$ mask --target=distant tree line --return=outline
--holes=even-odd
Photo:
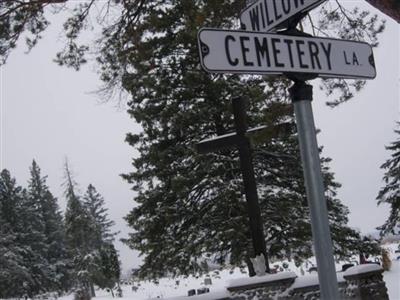
[[[66,163],[65,168],[65,195],[67,199],[67,208],[64,216],[61,212],[56,199],[51,192],[46,182],[46,176],[42,176],[38,164],[33,160],[30,170],[30,177],[27,188],[19,186],[8,170],[4,169],[0,174],[0,298],[31,297],[42,293],[55,292],[62,294],[66,292],[80,290],[94,297],[94,285],[104,288],[112,288],[118,283],[120,275],[120,268],[117,251],[114,247],[113,242],[115,235],[110,229],[115,223],[109,220],[102,196],[98,193],[93,185],[89,185],[84,196],[79,195],[76,191],[76,184]]]

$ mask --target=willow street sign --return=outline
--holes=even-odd
[[[250,31],[260,31],[267,32],[273,29],[279,29],[286,28],[290,19],[298,14],[307,12],[326,1],[327,0],[258,0],[247,7],[241,12],[240,17],[242,29]]]
[[[368,43],[325,38],[320,38],[263,33],[232,30],[224,30],[208,28],[204,28],[199,31],[198,36],[201,64],[206,71],[214,73],[271,74],[310,74],[326,78],[349,78],[372,79],[376,76],[372,47]]]

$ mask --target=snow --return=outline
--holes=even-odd
[[[370,264],[364,264],[355,266],[348,269],[344,272],[344,276],[349,276],[356,275],[362,273],[366,273],[370,272],[379,271],[383,270],[381,266],[377,264],[372,263]]]
[[[400,298],[400,260],[396,261],[392,261],[392,267],[390,271],[386,272],[384,272],[384,281],[386,282],[386,286],[388,290],[389,298],[389,299],[394,300],[399,300]]]
[[[252,285],[260,283],[270,282],[274,281],[288,279],[295,278],[298,276],[293,272],[279,272],[281,273],[273,274],[269,274],[262,276],[248,277],[235,279],[230,281],[228,285],[228,287],[232,287],[231,288],[239,286],[243,286]]]
[[[180,297],[168,298],[168,300],[181,300],[185,299],[196,300],[214,300],[223,298],[228,297],[230,295],[228,291],[224,290],[224,291],[215,292],[206,294],[188,297]]]
[[[205,143],[214,141],[219,140],[221,140],[228,137],[232,137],[236,135],[236,134],[234,131],[233,133],[229,133],[222,135],[209,138],[202,140],[198,143]],[[248,130],[247,133],[251,133],[263,130],[264,129],[268,127],[264,125],[263,126],[259,126]]]
[[[319,280],[317,272],[309,275],[298,277],[295,282],[290,288],[291,289],[295,289],[302,288],[308,286],[314,286],[319,285]],[[346,280],[343,277],[343,273],[341,272],[342,273],[337,273],[337,280],[338,282],[342,282]]]
[[[210,272],[209,277],[203,276],[196,277],[190,276],[186,278],[168,278],[160,279],[158,284],[148,281],[141,281],[139,286],[137,281],[133,284],[138,288],[136,292],[132,291],[132,285],[122,285],[123,293],[121,300],[141,300],[158,299],[181,300],[214,300],[223,298],[228,295],[226,288],[228,286],[233,286],[242,285],[246,282],[250,284],[272,280],[291,278],[291,276],[298,276],[295,283],[291,288],[299,288],[306,285],[318,283],[317,273],[301,275],[300,269],[295,267],[293,263],[289,263],[288,271],[265,276],[249,278],[238,269],[215,272]],[[400,260],[395,260],[400,254],[394,252],[398,248],[398,243],[384,246],[390,251],[392,262],[392,266],[391,270],[383,273],[385,283],[388,290],[390,300],[400,300]],[[210,293],[188,297],[187,298],[188,290],[194,289],[196,290],[205,287],[204,282],[205,278],[212,278],[212,285],[205,286],[210,289]],[[112,298],[111,294],[102,290],[96,291],[97,297],[92,300],[118,300],[118,298]],[[368,270],[379,268],[379,265],[361,265],[361,269]],[[349,269],[345,272],[337,272],[338,282],[343,281],[343,275],[349,273]],[[58,299],[60,300],[72,300],[74,296],[70,295]],[[354,269],[360,271],[360,265]],[[175,284],[179,279],[179,285]],[[282,264],[282,262],[272,264]]]
[[[205,139],[199,142],[200,143],[205,143],[214,141],[219,140],[221,140],[228,137],[234,136],[237,134],[235,133],[230,133],[226,134],[218,136]]]
[[[384,280],[386,284],[388,290],[389,298],[391,300],[400,300],[400,253],[395,253],[396,250],[400,250],[400,244],[390,244],[383,247],[388,250],[391,257],[392,263],[391,269],[388,271],[383,273]]]
[[[257,276],[262,276],[266,274],[266,264],[265,257],[262,253],[254,258],[250,258],[251,262],[253,265],[253,267]]]
[[[314,286],[319,284],[318,274],[310,274],[312,275],[303,276],[298,278],[294,284],[290,287],[290,289],[294,289],[301,288],[307,286]]]

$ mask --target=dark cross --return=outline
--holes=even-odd
[[[246,112],[245,101],[240,97],[232,99],[233,110],[236,133],[226,134],[213,139],[204,140],[197,144],[197,150],[201,153],[207,153],[237,146],[239,151],[240,165],[244,183],[244,189],[247,203],[249,220],[253,246],[255,255],[265,254],[264,255],[266,262],[266,272],[270,272],[263,229],[263,225],[261,215],[253,166],[249,135],[266,130],[266,126],[261,127],[249,130],[246,119]]]

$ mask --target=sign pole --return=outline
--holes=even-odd
[[[312,86],[307,84],[303,81],[296,80],[295,83],[289,90],[294,106],[299,139],[299,143],[305,181],[307,195],[311,216],[311,221],[317,265],[321,294],[321,299],[328,300],[333,300],[340,299],[333,254],[333,246],[330,232],[327,205],[324,193],[324,188],[315,127],[311,103],[313,94],[312,90]]]
[[[248,139],[245,135],[247,131],[248,127],[246,119],[246,110],[244,98],[238,97],[232,99],[232,103],[236,132],[240,142],[238,146],[239,152],[241,172],[242,172],[245,193],[248,209],[248,213],[253,246],[255,256],[264,255],[266,268],[266,272],[269,273],[270,271],[265,239],[263,231],[263,224],[261,216],[261,211],[258,198],[257,189],[253,166],[250,143]]]

